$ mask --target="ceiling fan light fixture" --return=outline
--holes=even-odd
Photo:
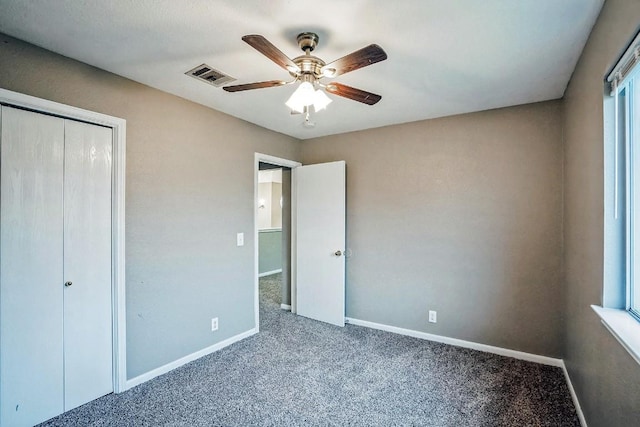
[[[324,91],[320,90],[316,90],[314,94],[314,99],[313,103],[315,111],[317,112],[326,109],[326,108],[332,101],[332,99],[328,97]]]
[[[298,88],[294,92],[285,104],[292,110],[301,113],[304,111],[304,107],[308,106],[312,104],[314,100],[314,90],[313,85],[309,82],[302,82]]]
[[[331,78],[335,76],[337,72],[338,71],[334,68],[327,68],[323,70],[322,73],[324,77]]]
[[[299,113],[303,113],[305,108],[313,105],[316,112],[323,110],[333,101],[321,90],[315,90],[312,83],[303,81],[286,102],[285,104],[292,110]]]

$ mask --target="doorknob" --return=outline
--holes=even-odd
[[[64,286],[66,287],[70,287],[72,284],[72,282],[70,281],[66,282],[65,282]]]
[[[339,250],[338,250],[333,254],[336,256],[341,256],[342,254],[343,253]]]

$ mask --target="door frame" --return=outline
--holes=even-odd
[[[126,120],[119,118],[63,104],[0,88],[0,104],[25,109],[31,111],[107,127],[112,129],[112,169],[112,254],[112,287],[113,373],[113,388],[115,393],[126,391],[126,316],[125,293],[125,203],[126,141]]]
[[[258,179],[259,163],[262,162],[280,166],[287,167],[292,169],[291,180],[291,270],[290,278],[291,282],[291,311],[295,314],[295,287],[295,252],[296,231],[295,208],[295,168],[302,166],[303,163],[256,152],[254,155],[254,193],[253,197],[254,215],[254,315],[256,332],[260,330],[259,307],[259,248],[258,241],[259,237],[258,228]]]

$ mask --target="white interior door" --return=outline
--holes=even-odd
[[[65,367],[64,374],[65,385],[64,390],[65,412],[113,391],[113,366],[111,246],[112,148],[112,129],[69,120],[65,120],[64,229],[64,354]]]
[[[296,212],[296,290],[297,314],[336,325],[344,326],[345,312],[345,192],[346,174],[344,161],[302,166],[294,169],[295,178]]]
[[[0,199],[0,399],[0,426],[30,426],[57,415],[63,411],[63,269],[63,178],[64,122],[58,118],[3,106],[1,110]]]

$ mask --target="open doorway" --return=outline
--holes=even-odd
[[[286,220],[290,215],[286,212],[284,199],[290,200],[290,169],[260,161],[258,175],[257,216],[258,234],[258,272],[261,316],[266,309],[290,309],[289,293],[290,273],[289,263],[287,259],[290,254],[290,237],[290,221]],[[286,203],[287,208],[290,203]],[[283,216],[285,220],[283,224]]]
[[[281,310],[292,310],[292,266],[291,262],[292,244],[292,200],[291,196],[292,176],[291,169],[300,165],[300,163],[256,153],[255,164],[255,286],[255,305],[256,327],[269,318],[268,311]]]
[[[256,153],[254,167],[254,192],[255,208],[254,223],[255,321],[257,331],[261,330],[260,290],[259,286],[258,215],[260,203],[258,193],[260,162],[282,167],[282,240],[283,246],[281,287],[280,308],[290,306],[292,313],[344,327],[345,317],[345,295],[346,247],[346,162],[338,161],[303,166],[299,163]],[[277,287],[271,294],[277,298]],[[285,168],[290,168],[290,180],[286,177],[289,171]],[[290,193],[285,189],[290,181]]]

